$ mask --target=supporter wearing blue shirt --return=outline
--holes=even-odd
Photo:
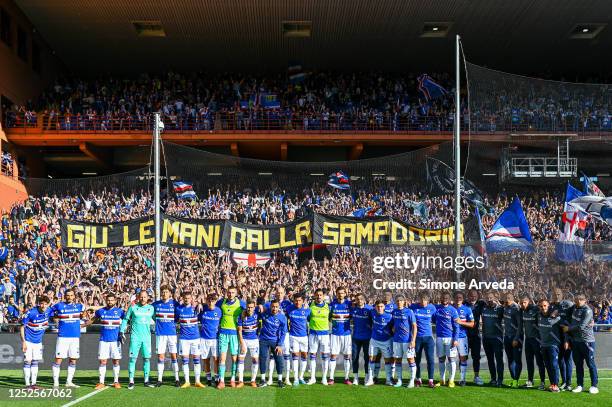
[[[385,312],[385,303],[381,300],[377,300],[374,309],[371,313],[372,327],[372,335],[369,348],[370,358],[368,376],[365,385],[370,386],[374,384],[374,379],[377,375],[375,371],[376,367],[375,364],[380,361],[381,355],[385,362],[386,383],[391,385],[393,360],[392,355],[392,334],[393,320],[391,314]]]
[[[363,351],[364,369],[367,371],[369,363],[369,345],[372,333],[372,326],[371,317],[372,307],[366,303],[366,297],[361,293],[356,296],[355,301],[351,310],[351,319],[353,324],[352,337],[352,358],[353,380],[353,385],[358,385],[359,356],[361,351]]]
[[[415,384],[418,388],[422,383],[421,379],[420,364],[421,358],[424,350],[426,358],[428,375],[428,383],[429,387],[434,387],[434,355],[435,343],[433,338],[432,325],[432,319],[437,310],[435,306],[429,303],[429,296],[423,293],[419,298],[419,303],[413,303],[410,308],[414,311],[417,324],[417,335],[415,345],[415,355],[417,371]]]
[[[267,370],[270,353],[272,352],[275,362],[277,372],[279,379],[278,384],[280,388],[285,386],[282,378],[284,367],[283,351],[282,347],[284,342],[287,330],[287,318],[281,313],[280,301],[275,299],[271,301],[269,310],[260,315],[261,327],[259,338],[259,364],[261,371],[262,379],[258,387],[265,387],[267,384],[265,377]]]
[[[96,310],[93,320],[101,324],[99,347],[98,351],[99,367],[99,380],[98,389],[104,386],[107,362],[110,357],[113,361],[114,385],[119,383],[121,352],[121,344],[123,338],[120,334],[120,328],[121,322],[125,315],[124,310],[116,306],[117,300],[115,294],[109,293],[106,296],[106,306]]]
[[[392,311],[393,325],[393,350],[394,364],[397,380],[395,387],[402,387],[402,360],[406,355],[411,371],[411,379],[408,386],[410,388],[414,387],[414,382],[416,375],[415,350],[417,326],[415,314],[411,309],[406,307],[406,298],[402,295],[398,295],[396,299],[396,308]]]
[[[43,356],[42,352],[43,350],[42,342],[44,334],[49,325],[49,320],[52,312],[49,306],[49,300],[46,296],[42,296],[37,299],[37,306],[29,310],[23,317],[21,321],[22,323],[20,330],[22,345],[22,349],[24,353],[24,377],[26,386],[36,386],[38,371],[38,365]]]
[[[7,315],[9,322],[17,322],[19,319],[21,313],[19,309],[15,303],[14,297],[10,296],[12,297],[9,297],[9,302],[7,308]]]
[[[446,385],[446,361],[449,361],[451,368],[450,380],[448,384],[450,388],[454,387],[454,379],[456,371],[457,345],[458,347],[457,336],[459,329],[459,316],[455,307],[450,304],[451,298],[450,293],[443,293],[441,299],[441,304],[434,315],[434,320],[436,324],[436,336],[437,338],[436,345],[439,361],[440,377],[441,379],[437,386]]]
[[[155,318],[156,352],[158,356],[158,378],[157,387],[162,384],[165,365],[165,355],[167,351],[170,355],[171,359],[171,364],[175,378],[175,386],[179,386],[179,372],[177,358],[177,353],[178,349],[177,345],[176,324],[176,310],[179,306],[178,302],[172,298],[172,292],[169,286],[165,285],[160,288],[160,293],[161,299],[152,303],[155,314]]]

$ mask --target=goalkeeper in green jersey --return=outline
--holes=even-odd
[[[151,332],[150,328],[154,321],[154,308],[149,302],[149,296],[146,291],[141,290],[138,296],[138,301],[135,305],[130,306],[125,317],[122,322],[120,330],[121,334],[121,340],[123,341],[128,324],[131,326],[131,332],[129,352],[129,365],[128,369],[129,375],[129,382],[128,389],[134,389],[134,377],[136,361],[142,348],[143,361],[144,381],[145,387],[155,387],[149,380],[151,349]]]

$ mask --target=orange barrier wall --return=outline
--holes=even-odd
[[[22,201],[26,199],[28,195],[25,186],[19,181],[13,178],[4,175],[0,175],[0,212],[4,212],[9,211],[14,202]]]

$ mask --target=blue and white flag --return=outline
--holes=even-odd
[[[302,65],[298,63],[292,63],[288,68],[288,77],[289,81],[293,84],[296,84],[302,82],[306,79],[307,75],[307,74],[303,69]]]
[[[349,178],[345,173],[341,171],[337,171],[329,176],[328,185],[334,188],[342,190],[350,190],[350,182]]]
[[[448,94],[447,90],[437,83],[427,74],[423,74],[417,78],[418,82],[417,90],[421,93],[426,101],[433,100],[439,98]]]
[[[192,184],[186,182],[180,181],[174,181],[173,185],[176,196],[181,199],[194,199],[198,197],[193,189]]]
[[[584,232],[587,222],[587,214],[572,206],[571,202],[584,196],[584,193],[568,184],[567,184],[564,208],[561,221],[561,228],[558,240],[555,245],[555,256],[559,261],[567,263],[582,261],[584,257]]]
[[[3,262],[7,259],[9,251],[7,247],[0,247],[0,262]]]
[[[352,213],[350,216],[358,218],[363,218],[365,217],[367,212],[371,210],[371,207],[367,207],[369,208],[360,208],[352,212]]]
[[[403,201],[406,207],[411,208],[413,211],[415,216],[417,216],[423,219],[424,220],[428,220],[429,214],[429,210],[427,206],[424,202],[419,202],[406,199],[406,200]]]
[[[593,218],[606,223],[612,227],[612,197],[588,196],[583,196],[572,199],[568,205],[575,209],[592,216]]]
[[[605,197],[605,195],[597,185],[583,172],[582,174],[583,178],[583,189],[584,195],[591,196]]]
[[[498,218],[487,236],[486,245],[487,250],[491,252],[505,252],[515,250],[519,250],[532,253],[533,249],[532,239],[525,215],[519,199],[516,196],[510,205]]]

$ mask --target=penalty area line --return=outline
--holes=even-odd
[[[108,389],[108,387],[104,387],[104,388],[96,390],[85,395],[62,406],[63,407],[67,407],[75,405],[80,402],[93,396],[107,389]]]

